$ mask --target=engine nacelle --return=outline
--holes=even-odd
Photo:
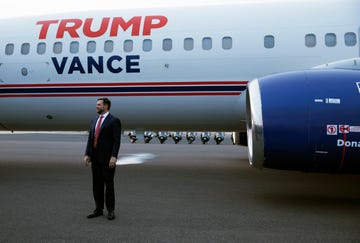
[[[285,73],[268,76],[248,83],[247,98],[247,121],[248,143],[250,164],[254,167],[259,168],[265,167],[269,168],[297,170],[360,173],[360,71],[352,70],[308,70],[308,71]]]

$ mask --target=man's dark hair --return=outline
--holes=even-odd
[[[102,100],[105,106],[106,104],[108,106],[108,110],[110,110],[111,105],[111,101],[107,98],[98,98],[98,101]]]

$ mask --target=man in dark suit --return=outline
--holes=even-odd
[[[91,122],[91,127],[89,133],[87,145],[84,159],[85,167],[91,162],[93,185],[93,192],[96,208],[93,213],[87,216],[89,219],[103,215],[104,201],[104,186],[105,188],[105,202],[108,213],[108,219],[112,221],[115,217],[114,211],[115,207],[114,176],[117,158],[120,146],[121,130],[121,121],[116,117],[112,116],[109,112],[111,105],[110,99],[104,98],[98,98],[96,105],[96,109],[99,116]]]

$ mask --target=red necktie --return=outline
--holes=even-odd
[[[98,118],[98,123],[97,123],[95,131],[94,144],[94,148],[96,148],[97,144],[98,137],[100,132],[101,123],[102,123],[103,116],[101,115],[99,119]]]

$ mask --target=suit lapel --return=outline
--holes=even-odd
[[[97,121],[99,117],[100,116],[97,117],[93,120],[92,129],[93,134],[95,135],[96,125]]]

